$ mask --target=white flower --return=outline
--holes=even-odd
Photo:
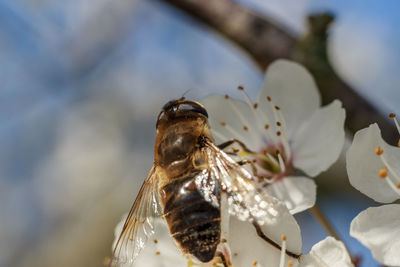
[[[380,130],[377,124],[373,124],[368,127],[357,132],[354,137],[353,142],[346,155],[346,160],[347,170],[350,182],[353,186],[364,194],[381,203],[388,203],[392,202],[400,197],[400,190],[398,187],[400,184],[400,148],[388,145],[381,137]]]
[[[376,260],[383,264],[391,266],[400,266],[400,204],[389,204],[378,207],[372,207],[363,211],[353,219],[350,229],[350,235],[354,237],[371,250],[373,255]]]
[[[255,229],[251,223],[240,221],[232,216],[230,219],[229,232],[226,245],[227,244],[230,251],[233,266],[238,267],[252,266],[265,267],[286,267],[289,261],[293,263],[293,266],[297,266],[298,260],[286,255],[285,250],[301,255],[301,249],[302,245],[300,229],[295,219],[288,211],[284,204],[282,204],[278,207],[280,215],[274,223],[261,227],[265,235],[281,246],[286,249],[281,251],[268,244],[257,235]],[[135,261],[134,265],[119,265],[125,267],[129,266],[140,267],[181,267],[194,266],[211,267],[213,263],[203,264],[195,263],[193,259],[189,259],[181,253],[170,234],[166,222],[162,219],[156,219],[154,224],[155,228],[155,234],[148,242]],[[126,216],[124,216],[115,229],[115,234],[114,247],[117,239],[122,229]]]
[[[242,142],[255,153],[241,153],[240,155],[256,161],[258,175],[264,178],[271,183],[267,189],[270,194],[284,201],[292,214],[299,212],[311,207],[315,204],[316,186],[313,180],[306,177],[313,177],[326,170],[337,160],[344,142],[344,125],[345,113],[340,101],[336,100],[324,107],[320,107],[320,98],[317,88],[313,79],[306,69],[298,64],[284,60],[280,60],[270,65],[267,71],[264,84],[259,94],[257,102],[253,103],[239,86],[245,97],[246,102],[235,100],[227,96],[212,96],[202,102],[208,110],[212,133],[218,142],[223,142],[235,137]],[[308,176],[299,176],[296,170],[300,170]]]
[[[277,250],[263,241],[255,234],[254,229],[249,223],[243,222],[233,218],[230,224],[230,233],[228,242],[231,249],[232,260],[233,266],[238,267],[254,266],[259,267],[281,267],[285,266],[310,267],[355,267],[352,263],[349,255],[343,243],[334,239],[333,237],[328,237],[313,246],[309,254],[302,255],[299,261],[289,257],[282,251]],[[155,224],[156,233],[153,240],[148,241],[146,246],[140,254],[133,266],[142,267],[142,266],[151,267],[185,267],[189,266],[198,267],[207,267],[216,266],[211,263],[205,264],[199,264],[190,260],[181,253],[170,235],[166,224],[164,220],[158,219]],[[300,231],[296,222],[292,218],[289,213],[279,221],[279,223],[271,228],[262,230],[267,230],[266,234],[274,240],[280,240],[279,245],[285,242],[284,246],[289,250],[293,252],[300,253],[301,247]],[[126,215],[118,225],[115,230],[115,237],[117,238],[122,228]],[[284,241],[277,235],[282,232],[286,232],[290,234]],[[119,265],[126,267],[132,265]]]
[[[344,245],[341,241],[338,241],[332,237],[328,237],[313,246],[310,253],[303,256],[301,262],[298,267],[352,267],[354,266],[351,261],[351,259]]]
[[[347,153],[346,157],[347,169],[350,182],[355,188],[376,201],[383,203],[390,203],[400,198],[400,148],[388,145],[381,137],[380,130],[376,124],[372,124],[367,128],[361,130],[356,133],[352,144]],[[369,208],[358,215],[353,219],[350,229],[350,235],[354,237],[371,250],[374,258],[383,264],[393,266],[400,266],[400,204],[392,204],[379,207]],[[398,123],[394,115],[392,115],[398,128]]]

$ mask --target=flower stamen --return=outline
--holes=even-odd
[[[242,124],[242,125],[246,125],[246,120],[243,116],[243,115],[233,101],[228,97],[229,98],[224,98],[227,100]],[[247,131],[249,131],[251,134],[254,139],[255,140],[260,138],[261,137],[254,132],[256,131],[250,131],[251,130],[247,128],[246,132]],[[245,140],[243,137],[242,140]],[[244,91],[242,90],[238,89],[241,91]],[[263,142],[263,140],[260,141]],[[251,105],[250,106],[251,108]]]
[[[284,161],[280,153],[278,153],[277,156],[279,161],[280,171],[280,172],[284,172],[286,171],[286,167],[285,166]]]
[[[243,86],[238,86],[238,89],[242,94],[245,100],[245,101],[250,107],[252,111],[254,117],[257,123],[256,123],[259,127],[258,131],[259,129],[262,133],[262,130],[260,126],[262,125],[262,124],[260,120],[260,116],[258,116],[257,111],[258,103],[253,103],[248,95],[244,89]],[[267,125],[269,121],[267,117]],[[270,135],[269,137],[271,137]]]
[[[388,173],[387,169],[384,168],[380,170],[378,174],[379,177],[382,178],[386,178],[387,177],[387,173]]]
[[[281,248],[280,262],[279,267],[284,267],[286,251],[286,235],[282,235],[281,238],[282,241]]]
[[[394,113],[390,113],[389,116],[389,117],[393,119],[397,129],[400,135],[400,126],[395,114]]]
[[[277,130],[277,135],[279,138],[283,146],[285,151],[284,150],[287,159],[289,159],[291,155],[290,147],[288,141],[286,133],[286,124],[284,118],[284,117],[279,106],[273,104],[271,96],[267,96],[268,103],[269,103],[275,119],[277,125],[282,131]],[[280,127],[283,126],[284,124],[284,127]]]
[[[400,181],[400,177],[387,161],[384,155],[383,150],[379,149],[379,153],[377,153],[385,167],[381,169],[378,173],[379,178],[385,178],[385,179],[391,188],[399,195],[400,195],[400,186],[399,188]],[[376,150],[377,152],[379,147],[378,146]]]
[[[375,152],[377,155],[381,155],[384,151],[379,147],[381,146],[377,146]]]
[[[283,131],[284,137],[284,139],[287,141],[282,145],[284,146],[286,155],[288,159],[291,157],[291,150],[287,140],[288,140],[287,136],[287,132],[286,121],[284,117],[282,112],[280,110],[276,113],[278,113],[280,122],[281,122],[281,127]]]
[[[244,135],[242,135],[232,127],[228,124],[226,122],[224,126],[232,135],[233,136],[238,136],[239,139],[244,140],[246,139],[242,136]]]

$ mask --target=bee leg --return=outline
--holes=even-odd
[[[232,144],[237,143],[245,152],[254,153],[254,152],[247,147],[244,143],[237,139],[235,139],[233,138],[223,143],[218,145],[218,147],[222,150],[223,150],[227,147],[231,146]]]
[[[246,159],[242,160],[235,162],[241,166],[248,164],[250,164],[254,177],[255,176],[259,178],[262,178],[260,177],[259,177],[257,169],[254,163],[254,161]]]
[[[231,267],[232,265],[229,260],[230,259],[226,259],[226,256],[223,254],[225,253],[219,252],[215,255],[220,258],[221,262],[222,263],[224,267]]]
[[[278,244],[266,236],[263,232],[259,224],[255,222],[253,222],[253,225],[255,228],[258,236],[272,246],[278,249],[278,250],[282,250],[282,247]],[[287,250],[284,252],[289,256],[298,260],[301,258],[302,254],[297,254]]]

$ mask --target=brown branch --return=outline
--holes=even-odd
[[[272,23],[263,15],[257,13],[231,0],[162,0],[182,10],[199,21],[215,30],[247,52],[252,59],[264,70],[271,62],[279,58],[291,59],[301,63],[307,67],[315,78],[321,92],[323,103],[328,103],[335,99],[340,99],[347,111],[346,127],[353,134],[358,130],[371,124],[377,121],[381,128],[384,138],[391,143],[396,143],[395,126],[373,106],[362,97],[336,74],[328,60],[326,46],[328,39],[327,31],[333,19],[332,14],[321,14],[309,16],[309,32],[304,38],[299,38],[287,30]]]

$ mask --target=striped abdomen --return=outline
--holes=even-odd
[[[214,257],[216,249],[220,241],[220,210],[208,203],[198,191],[194,183],[192,173],[191,177],[174,180],[167,184],[160,190],[163,206],[163,213],[169,227],[170,233],[185,254],[190,254],[194,256],[202,262],[206,262],[211,261]]]

